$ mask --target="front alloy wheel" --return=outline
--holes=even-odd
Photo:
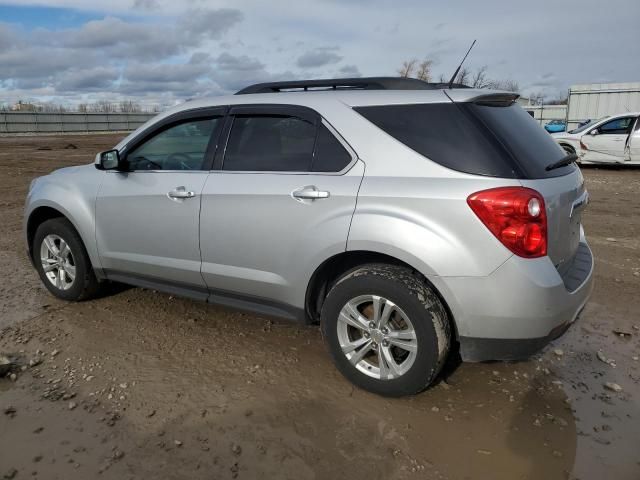
[[[55,296],[64,300],[75,301],[85,300],[93,297],[97,293],[99,285],[81,237],[70,222],[64,218],[58,217],[44,221],[37,227],[32,242],[32,248],[33,262],[45,287]]]
[[[40,249],[40,257],[43,271],[46,277],[52,285],[61,290],[68,290],[72,286],[76,276],[76,270],[74,258],[71,250],[67,243],[60,236],[53,234],[49,234],[43,239]]]

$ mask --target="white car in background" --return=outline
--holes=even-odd
[[[572,131],[551,134],[555,141],[568,153],[578,154],[578,163],[640,164],[640,112],[608,116],[588,123]]]

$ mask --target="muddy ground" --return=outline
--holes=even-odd
[[[353,388],[332,366],[318,329],[262,318],[136,288],[120,288],[97,300],[76,304],[60,302],[49,295],[26,259],[21,230],[23,202],[31,179],[63,166],[90,162],[97,151],[111,147],[119,138],[113,135],[0,138],[0,262],[3,274],[0,290],[0,352],[17,355],[25,365],[14,378],[0,378],[0,478],[33,479],[223,479],[227,478],[364,479],[640,479],[640,237],[640,170],[584,169],[592,200],[583,221],[596,257],[596,288],[579,322],[565,335],[532,360],[520,363],[464,364],[451,370],[443,381],[426,392],[412,398],[384,399]],[[615,382],[623,389],[618,393],[604,388],[605,382]]]

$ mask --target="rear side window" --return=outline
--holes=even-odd
[[[418,104],[356,107],[355,110],[384,131],[420,154],[448,168],[472,174],[508,178],[540,178],[565,174],[575,167],[566,167],[546,172],[545,166],[563,157],[563,151],[526,111],[517,105],[505,106],[485,106],[462,103],[440,103],[436,104]]]
[[[352,159],[350,154],[336,138],[324,125],[320,124],[318,135],[316,142],[316,148],[312,167],[312,171],[317,172],[338,172],[344,169],[350,163]]]
[[[531,179],[561,176],[571,172],[577,167],[573,164],[546,172],[545,167],[563,158],[567,154],[538,123],[532,118],[517,104],[506,107],[502,106],[486,106],[471,104],[461,104],[462,108],[468,110],[472,116],[484,123],[491,134],[498,138],[506,151],[518,168],[521,178]]]
[[[237,115],[234,120],[227,145],[223,166],[223,170],[236,171],[309,171],[311,167],[316,133],[316,126],[307,121],[293,116],[273,115]]]
[[[513,167],[501,151],[501,146],[467,115],[466,115],[453,103],[419,104],[360,107],[354,109],[377,126],[407,146],[426,157],[448,168],[469,173],[502,177],[515,177]]]

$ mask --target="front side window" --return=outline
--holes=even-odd
[[[214,118],[191,120],[180,123],[163,130],[138,146],[127,155],[130,170],[202,170],[205,162],[205,156],[211,136],[220,120],[218,116]]]
[[[313,156],[316,132],[316,128],[314,124],[298,117],[283,115],[237,115],[234,119],[227,145],[223,165],[223,170],[232,171],[282,171],[305,172],[310,170]]]
[[[627,134],[633,120],[633,117],[623,117],[605,123],[598,127],[597,131],[601,134]]]

